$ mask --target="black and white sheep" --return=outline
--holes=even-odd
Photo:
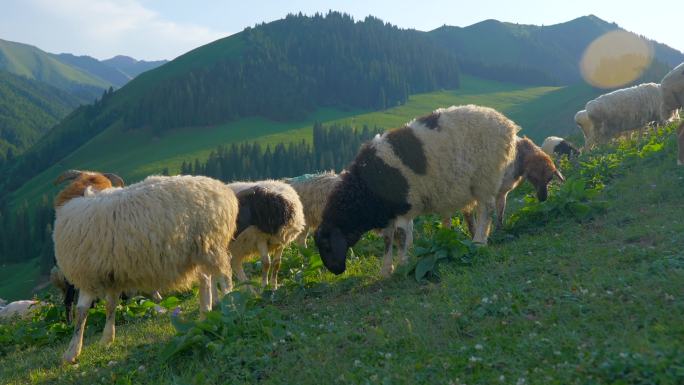
[[[231,275],[228,245],[234,234],[238,209],[237,200],[232,190],[220,182],[206,177],[184,176],[165,177],[154,176],[124,188],[123,181],[115,175],[72,170],[61,175],[54,183],[71,182],[56,198],[56,216],[53,235],[57,263],[65,278],[80,290],[74,334],[63,359],[70,363],[75,362],[81,351],[85,324],[90,303],[97,297],[106,299],[106,322],[101,340],[104,344],[112,342],[115,336],[115,309],[118,303],[119,294],[131,289],[150,292],[160,289],[187,288],[199,278],[200,284],[200,314],[211,310],[211,275]]]
[[[541,147],[542,150],[548,155],[552,157],[560,157],[564,155],[570,158],[577,156],[580,152],[578,148],[572,143],[568,141],[563,138],[554,136],[550,136],[545,139]]]
[[[520,128],[505,116],[490,108],[469,105],[439,109],[427,116],[413,120],[404,127],[388,131],[363,146],[329,198],[323,216],[323,221],[316,232],[315,240],[325,266],[336,275],[346,271],[346,251],[356,243],[365,232],[377,228],[386,228],[393,223],[410,221],[418,215],[434,213],[444,217],[478,201],[478,220],[474,238],[475,242],[483,244],[487,241],[486,231],[491,220],[490,214],[506,167],[515,156],[515,137]]]
[[[237,219],[237,229],[234,240],[230,243],[231,264],[239,281],[244,282],[248,280],[241,264],[245,259],[256,254],[260,255],[262,268],[262,287],[267,286],[270,282],[274,288],[278,287],[277,275],[280,267],[282,254],[285,247],[296,239],[305,227],[305,219],[301,203],[295,190],[286,183],[273,180],[267,180],[256,182],[237,182],[228,184],[229,188],[233,190],[239,202],[239,213]],[[269,253],[273,253],[273,260],[269,257]]]

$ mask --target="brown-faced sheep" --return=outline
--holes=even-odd
[[[153,176],[127,187],[123,187],[123,181],[114,175],[71,170],[61,175],[54,183],[71,182],[56,198],[56,216],[53,235],[57,264],[67,280],[80,290],[74,334],[63,359],[72,364],[80,354],[88,310],[92,301],[98,297],[106,299],[106,322],[101,341],[109,344],[115,337],[115,311],[120,293],[133,289],[150,292],[160,289],[187,288],[200,277],[200,314],[211,309],[211,275],[221,274],[230,277],[231,271],[227,249],[234,232],[238,212],[237,201],[233,192],[222,183],[206,177],[182,176],[167,177]]]
[[[479,209],[474,241],[483,244],[487,241],[486,231],[491,220],[490,214],[507,164],[515,157],[515,136],[520,128],[505,116],[490,108],[468,105],[435,110],[432,114],[412,121],[402,128],[387,131],[362,147],[328,200],[323,216],[323,222],[316,231],[315,240],[325,266],[334,274],[345,272],[347,250],[356,243],[365,232],[377,228],[384,228],[396,221],[410,221],[418,215],[433,213],[446,216],[477,201]]]

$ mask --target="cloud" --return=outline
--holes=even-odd
[[[123,54],[142,59],[171,59],[199,46],[228,35],[228,33],[193,24],[174,22],[143,6],[139,1],[131,0],[11,0],[10,11],[5,17],[0,16],[0,24],[4,24],[7,30],[0,28],[1,35],[9,40],[9,36],[26,37],[15,40],[33,44],[45,50],[56,52],[66,52],[91,55],[100,58],[106,58],[119,54]]]

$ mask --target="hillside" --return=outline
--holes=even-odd
[[[123,55],[118,55],[100,62],[115,69],[126,76],[128,80],[135,78],[142,73],[160,66],[168,62],[167,60],[149,61],[139,60]]]
[[[66,53],[62,53],[60,54],[54,55],[59,61],[72,66],[92,75],[96,76],[110,84],[115,88],[120,88],[132,78],[118,69],[96,59],[89,56],[78,56]]]
[[[372,18],[357,22],[346,15],[330,13],[311,17],[289,15],[286,19],[255,27],[196,49],[160,67],[142,74],[95,105],[82,107],[64,120],[12,166],[3,171],[4,180],[0,181],[0,191],[11,191],[63,158],[97,135],[114,135],[114,130],[125,131],[132,136],[166,137],[169,130],[182,127],[194,127],[198,132],[205,127],[255,117],[281,122],[300,122],[311,118],[322,108],[350,111],[362,109],[381,109],[402,104],[413,94],[441,89],[453,89],[459,86],[458,66],[454,57],[439,50],[420,32],[400,29]]]
[[[435,42],[458,56],[464,73],[496,80],[509,81],[516,79],[520,82],[530,84],[574,84],[582,80],[578,65],[585,49],[594,40],[606,32],[621,29],[617,24],[607,22],[595,16],[591,15],[582,17],[563,23],[547,26],[523,25],[490,20],[483,21],[466,27],[443,26],[428,33]],[[641,81],[659,81],[669,68],[673,67],[684,61],[684,53],[678,51],[660,43],[650,41],[654,48],[654,64],[650,72]]]
[[[0,71],[0,169],[5,159],[7,152],[11,150],[11,157],[16,156],[40,138],[48,129],[56,124],[80,103],[78,99],[63,91],[49,85],[4,71]]]
[[[130,383],[141,384],[178,383],[215,384],[224,383],[305,384],[336,383],[575,384],[676,384],[682,382],[684,328],[681,322],[684,311],[684,224],[681,220],[684,168],[676,166],[673,126],[647,140],[623,142],[584,154],[578,164],[565,163],[563,172],[569,179],[564,187],[553,189],[548,203],[524,202],[523,195],[532,189],[525,185],[510,196],[509,220],[505,231],[495,236],[489,246],[475,251],[468,248],[459,229],[443,230],[436,218],[424,218],[417,223],[414,253],[432,247],[453,257],[439,266],[438,277],[418,283],[408,268],[402,268],[388,280],[378,277],[383,241],[369,234],[355,248],[346,273],[336,277],[322,269],[315,251],[291,248],[285,253],[281,275],[284,286],[276,292],[264,291],[262,298],[251,298],[245,287],[222,302],[220,310],[197,324],[197,295],[184,293],[163,303],[171,310],[180,305],[175,317],[146,310],[149,302],[129,301],[118,314],[117,339],[111,347],[98,344],[104,318],[102,304],[92,310],[83,352],[78,367],[66,367],[58,360],[68,343],[71,331],[55,319],[57,311],[47,311],[34,321],[0,327],[2,364],[0,382],[12,384],[73,383]],[[258,282],[259,265],[249,263],[247,273]],[[465,244],[465,254],[455,252]]]
[[[102,94],[103,90],[107,89],[111,84],[104,80],[77,68],[64,63],[55,56],[30,45],[7,41],[0,39],[0,69],[18,75],[42,82],[69,93],[76,97],[83,103],[89,103]]]

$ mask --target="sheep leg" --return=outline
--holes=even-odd
[[[118,304],[118,293],[114,292],[108,292],[105,297],[106,303],[106,322],[104,327],[102,336],[100,342],[105,345],[113,342],[115,338],[115,324],[116,308]]]
[[[496,203],[497,215],[496,230],[499,230],[503,228],[504,220],[504,215],[506,207],[507,201],[507,191],[506,193],[502,193],[497,196]]]
[[[408,249],[412,246],[413,238],[413,221],[409,219],[404,218],[400,218],[397,222],[397,226],[395,234],[397,238],[399,253],[399,264],[404,265],[408,263]]]
[[[270,280],[274,290],[278,288],[278,278],[277,278],[281,263],[282,254],[284,250],[284,247],[280,247],[275,251],[272,263],[270,274]]]
[[[392,221],[387,227],[382,230],[382,234],[384,242],[385,250],[383,260],[383,264],[381,270],[381,276],[386,277],[390,277],[394,270],[394,267],[392,263],[393,245],[394,236],[395,230],[395,225]]]
[[[77,311],[75,327],[73,335],[69,345],[63,356],[63,360],[67,363],[71,364],[75,363],[77,358],[80,354],[82,349],[84,331],[88,313],[92,302],[96,297],[91,294],[81,290],[79,294],[79,299],[77,305]]]
[[[301,246],[305,248],[307,248],[307,238],[309,234],[309,232],[308,228],[306,228],[300,233],[296,239],[296,243]]]
[[[162,297],[159,291],[155,291],[151,293],[151,299],[156,303],[158,303],[162,301]]]
[[[262,277],[261,284],[262,288],[268,286],[268,282],[269,272],[271,264],[270,262],[270,258],[268,254],[268,248],[265,242],[258,242],[257,246],[259,253],[261,257],[262,267]]]
[[[475,233],[473,239],[474,243],[478,243],[486,246],[487,240],[487,234],[491,221],[491,215],[490,217],[491,208],[493,205],[492,198],[481,201],[478,202],[478,210]]]
[[[476,236],[475,235],[475,227],[473,215],[472,211],[463,211],[463,216],[471,236],[472,237]]]
[[[207,312],[212,310],[212,301],[211,276],[204,273],[199,273],[199,300],[200,304],[199,308],[200,312],[200,319],[204,319]]]

